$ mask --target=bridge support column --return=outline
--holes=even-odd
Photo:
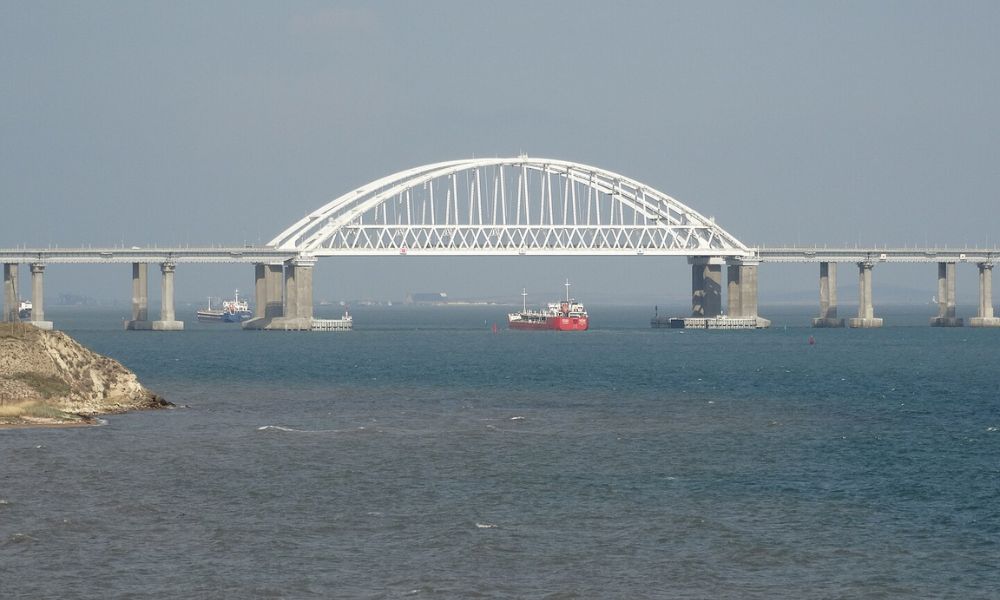
[[[827,262],[820,262],[820,308],[819,317],[812,320],[813,327],[822,328],[837,328],[844,327],[845,321],[837,316],[838,310],[836,283],[837,263]]]
[[[726,314],[731,317],[737,317],[742,316],[741,279],[740,266],[737,264],[730,264],[727,268],[727,309]]]
[[[161,309],[160,320],[151,322],[151,329],[158,331],[179,331],[184,329],[184,323],[175,319],[174,298],[174,275],[176,267],[174,263],[170,262],[165,262],[160,264],[162,277],[161,290]]]
[[[265,268],[266,301],[265,310],[265,318],[275,318],[284,316],[283,309],[283,264],[267,264]]]
[[[5,263],[3,269],[3,311],[0,315],[2,321],[14,322],[18,321],[19,317],[18,313],[19,309],[18,278],[18,263]]]
[[[939,310],[938,315],[930,320],[931,326],[944,327],[959,327],[963,325],[963,319],[956,317],[956,262],[938,262],[938,300]]]
[[[285,318],[297,318],[298,314],[297,310],[298,306],[298,289],[296,285],[296,270],[290,260],[284,269],[284,294],[283,313]]]
[[[152,328],[152,325],[148,318],[148,263],[132,263],[132,318],[124,324],[126,330],[148,330]]]
[[[688,260],[692,266],[692,317],[715,317],[721,314],[721,266],[725,260],[719,257],[696,257]]]
[[[858,262],[859,272],[859,300],[858,317],[850,319],[849,324],[850,328],[880,328],[883,324],[883,319],[874,317],[874,311],[872,297],[872,271],[874,263],[870,261]]]
[[[989,262],[978,263],[979,273],[979,307],[977,316],[970,319],[969,325],[973,327],[1000,327],[1000,318],[994,317],[994,308],[992,302],[992,275],[993,263]]]
[[[32,263],[30,266],[32,277],[32,310],[30,323],[36,327],[42,329],[51,330],[53,327],[53,322],[44,320],[44,304],[43,300],[44,294],[44,276],[45,264],[41,263]]]
[[[284,269],[282,263],[274,264],[257,263],[255,267],[255,297],[254,318],[243,323],[241,328],[248,329],[271,329],[270,325],[274,319],[279,319],[285,317],[283,302]]]
[[[262,286],[265,290],[266,304],[264,317],[254,319],[243,324],[245,329],[259,329],[293,331],[308,331],[312,329],[313,316],[312,293],[312,272],[316,259],[310,256],[300,256],[282,265],[266,265],[263,272],[264,282],[257,281],[258,291]],[[261,270],[257,269],[257,276],[261,276]],[[284,286],[284,293],[282,296],[282,282]]]
[[[254,319],[264,318],[265,314],[267,301],[266,272],[266,265],[258,262],[255,266],[255,294]]]
[[[770,321],[758,316],[758,267],[759,263],[755,260],[742,260],[728,266],[727,273],[728,282],[727,299],[728,317],[735,319],[754,319],[754,328],[765,328],[770,326]]]
[[[293,261],[292,269],[294,274],[294,283],[296,288],[295,299],[296,303],[295,312],[297,318],[308,320],[310,330],[312,325],[313,313],[313,298],[312,294],[313,282],[313,269],[316,261],[313,259],[307,261],[300,259]]]
[[[754,318],[756,321],[756,328],[765,328],[770,326],[771,322],[758,314],[758,262],[754,262],[744,261],[739,267],[741,316],[745,318]]]

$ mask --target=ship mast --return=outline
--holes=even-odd
[[[522,293],[523,307],[522,312],[526,312],[526,288],[522,288]]]
[[[570,283],[567,277],[565,284],[566,290],[566,301],[569,302],[570,298],[569,292],[570,284]]]

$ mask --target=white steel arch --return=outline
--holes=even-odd
[[[402,171],[367,184],[341,196],[310,213],[269,242],[268,246],[314,256],[406,254],[416,255],[499,255],[522,254],[572,255],[631,254],[750,257],[754,252],[711,220],[665,194],[639,182],[610,171],[573,162],[522,156],[513,158],[466,159],[437,163]]]

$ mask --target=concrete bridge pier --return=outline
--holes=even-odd
[[[1000,327],[1000,318],[994,317],[994,308],[992,302],[992,276],[993,262],[985,262],[983,263],[978,263],[979,273],[979,306],[977,316],[970,319],[970,327]]]
[[[0,315],[0,320],[11,322],[15,322],[19,321],[18,268],[18,263],[4,263],[3,272],[3,311]]]
[[[148,263],[132,263],[132,318],[124,323],[126,330],[178,331],[184,329],[184,323],[176,319],[174,297],[174,274],[177,266],[171,262],[165,262],[160,265],[162,277],[161,288],[161,311],[159,320],[150,321],[148,310]]]
[[[838,306],[836,285],[837,269],[837,262],[820,262],[820,307],[819,316],[811,321],[814,328],[843,328],[845,324],[844,318],[838,318]]]
[[[284,275],[283,263],[274,264],[258,263],[255,266],[255,295],[254,318],[243,323],[241,328],[248,329],[267,329],[273,319],[284,317],[283,285]]]
[[[45,320],[43,299],[44,295],[44,274],[45,264],[41,263],[32,263],[30,267],[32,278],[32,308],[30,324],[41,329],[50,330],[53,328],[53,322]]]
[[[883,319],[875,317],[872,298],[872,271],[874,263],[870,261],[858,262],[859,272],[859,305],[857,318],[851,318],[848,325],[852,328],[880,328],[883,324]]]
[[[284,263],[275,265],[259,265],[255,266],[257,301],[255,309],[255,318],[242,324],[244,329],[258,329],[292,331],[311,331],[313,322],[313,304],[312,291],[313,269],[317,260],[313,257],[301,256]],[[262,314],[260,306],[264,306]]]
[[[938,315],[930,320],[931,326],[942,327],[958,327],[963,326],[963,319],[956,316],[956,262],[938,262],[938,290],[937,294],[939,309]]]
[[[266,307],[267,297],[266,278],[266,266],[262,263],[255,263],[255,293],[254,314],[253,319],[259,319],[264,317]]]
[[[161,288],[161,311],[160,320],[152,321],[151,325],[151,329],[157,331],[179,331],[184,329],[184,323],[176,319],[174,305],[174,274],[177,266],[171,262],[165,262],[160,265],[162,277]]]
[[[692,267],[692,317],[715,317],[721,314],[721,267],[725,260],[720,257],[693,257],[688,260]]]
[[[132,310],[131,319],[124,323],[125,330],[148,330],[152,329],[152,325],[148,318],[148,263],[132,263]]]
[[[732,264],[729,264],[727,270],[727,316],[731,318],[748,319],[755,319],[755,328],[764,328],[770,326],[770,321],[758,316],[758,271],[759,261],[753,260],[740,260]]]

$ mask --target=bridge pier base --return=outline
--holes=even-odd
[[[283,317],[283,264],[279,263],[275,264],[257,263],[255,267],[255,297],[254,318],[242,323],[241,328],[251,330],[266,330],[274,319]]]
[[[993,263],[990,262],[978,263],[979,273],[979,307],[977,316],[970,319],[970,327],[1000,327],[1000,318],[994,317],[994,308],[992,302],[992,275]]]
[[[651,321],[651,327],[658,328],[728,329],[757,329],[769,327],[771,322],[757,315],[758,303],[757,269],[759,264],[756,260],[726,259],[722,257],[691,257],[688,263],[692,265],[692,316],[683,318],[654,317]],[[721,292],[722,265],[727,263],[727,314],[723,314]]]
[[[874,317],[874,311],[872,299],[872,271],[874,263],[870,261],[858,262],[859,272],[859,302],[858,317],[849,319],[849,326],[852,328],[879,328],[883,326],[883,319]]]
[[[766,328],[770,326],[770,321],[758,315],[758,261],[742,260],[729,265],[727,269],[727,303],[728,317],[732,319],[754,319],[756,328]]]
[[[50,330],[53,329],[53,322],[45,320],[43,299],[44,297],[44,274],[45,264],[41,263],[32,263],[30,266],[32,278],[32,307],[31,318],[29,323],[40,329]]]
[[[184,322],[176,320],[174,304],[174,275],[176,267],[173,262],[165,262],[160,265],[162,277],[161,288],[161,312],[159,320],[150,321],[148,311],[148,263],[132,263],[132,319],[124,322],[125,330],[179,331],[184,329]]]
[[[930,325],[937,327],[963,327],[963,319],[956,316],[956,262],[938,262],[938,300],[939,310],[938,315],[930,319]]]
[[[176,267],[174,263],[170,262],[165,262],[160,264],[162,277],[161,284],[161,311],[160,320],[151,322],[151,329],[157,331],[179,331],[184,329],[184,322],[175,319],[174,298],[174,275]]]
[[[0,320],[8,322],[15,322],[19,321],[18,263],[4,263],[3,270],[3,310],[0,314]]]
[[[820,262],[820,307],[819,316],[813,319],[812,324],[813,328],[841,328],[845,326],[845,319],[837,317],[838,307],[836,284],[837,263],[829,262]]]
[[[284,265],[257,265],[255,269],[257,298],[257,307],[255,307],[255,318],[242,324],[244,329],[256,329],[290,331],[311,331],[313,323],[312,286],[313,270],[316,259],[311,257],[300,257],[289,261]],[[264,306],[263,315],[260,309],[260,305]],[[284,287],[282,295],[282,274]]]

